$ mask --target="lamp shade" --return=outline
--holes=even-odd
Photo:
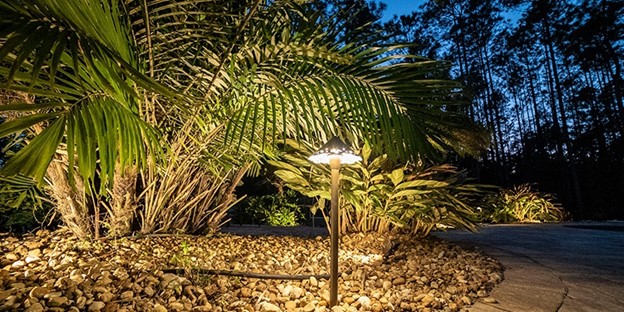
[[[307,159],[313,163],[324,164],[329,164],[331,159],[335,157],[339,157],[341,164],[352,164],[362,160],[360,156],[355,154],[339,137],[335,136],[331,139],[312,155]]]

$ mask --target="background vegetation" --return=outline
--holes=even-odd
[[[341,168],[341,182],[340,205],[341,222],[339,227],[342,233],[351,232],[375,232],[384,233],[394,230],[399,230],[425,236],[433,229],[441,227],[458,227],[470,230],[475,230],[476,213],[469,200],[479,197],[480,189],[478,185],[464,183],[466,178],[464,173],[449,165],[428,166],[411,163],[399,163],[391,161],[387,154],[374,155],[368,144],[363,144],[362,148],[356,150],[363,158],[363,162]],[[330,172],[327,166],[313,165],[306,158],[315,151],[312,146],[299,143],[292,140],[286,140],[288,146],[278,160],[270,160],[269,164],[275,168],[274,174],[284,182],[286,186],[306,196],[319,199],[312,207],[313,214],[319,209],[327,219],[325,212],[326,205],[330,200]]]
[[[478,161],[481,181],[509,186],[526,182],[536,182],[546,191],[556,193],[576,219],[624,218],[623,199],[621,190],[624,186],[624,143],[623,139],[624,91],[622,72],[624,5],[621,1],[552,1],[535,0],[531,1],[431,1],[409,17],[394,19],[393,24],[401,29],[405,37],[424,44],[421,53],[433,57],[453,60],[453,77],[465,83],[475,96],[470,117],[493,131],[492,148]]]
[[[497,193],[489,194],[483,198],[481,205],[481,220],[485,222],[498,223],[527,222],[552,222],[564,220],[565,214],[561,206],[551,194],[547,194],[536,191],[528,184],[524,184],[508,189],[504,189]]]
[[[232,222],[236,222],[242,224],[264,224],[272,226],[296,226],[301,224],[306,218],[298,199],[299,194],[291,190],[287,190],[280,193],[258,196],[252,196],[248,197],[239,205],[234,207],[234,214]]]

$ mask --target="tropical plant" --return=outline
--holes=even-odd
[[[6,178],[0,177],[0,232],[6,231],[13,232],[22,232],[34,229],[39,226],[45,225],[44,222],[50,211],[50,204],[46,200],[43,193],[33,184],[31,180],[23,177],[18,177]]]
[[[368,142],[361,147],[362,162],[351,166],[344,166],[341,170],[340,215],[340,232],[386,232],[394,229],[407,231],[414,234],[427,235],[432,229],[440,227],[458,227],[470,230],[475,230],[474,220],[475,216],[474,209],[470,204],[470,199],[479,193],[481,187],[471,184],[463,184],[465,173],[460,171],[449,165],[442,165],[425,168],[412,164],[398,165],[385,154],[374,156]],[[313,153],[313,148],[309,145],[287,140],[289,151],[281,156],[279,160],[268,161],[275,169],[275,175],[284,181],[286,186],[307,196],[319,199],[312,208],[314,214],[316,209],[323,209],[330,198],[330,176],[328,168],[310,163],[306,158]]]
[[[195,214],[177,201],[158,199],[157,191],[164,185],[173,197],[198,201],[204,186],[196,185],[194,190],[166,181],[189,181],[191,171],[200,170],[203,177],[212,175],[208,187],[233,189],[242,170],[283,137],[318,143],[334,134],[366,136],[374,143],[389,141],[400,142],[389,156],[394,159],[433,156],[439,151],[451,148],[462,151],[480,144],[482,136],[466,128],[467,118],[450,107],[465,105],[462,87],[455,82],[431,78],[430,73],[445,71],[449,64],[409,55],[401,56],[411,62],[389,65],[396,56],[384,57],[386,53],[401,46],[378,48],[333,41],[332,28],[317,24],[317,16],[305,15],[298,5],[290,1],[221,1],[217,0],[163,1],[78,0],[69,2],[48,0],[0,0],[0,88],[32,95],[33,100],[0,106],[0,112],[21,112],[15,119],[0,124],[0,137],[29,131],[27,146],[10,158],[0,173],[4,175],[25,174],[47,183],[64,221],[79,236],[98,236],[103,223],[110,235],[124,235],[130,230],[131,220],[152,223],[139,226],[145,231],[157,230],[156,211],[169,210],[164,231]],[[227,206],[218,201],[210,201],[211,207],[198,208],[224,218]],[[223,220],[210,217],[213,231]],[[194,225],[186,228],[192,231],[207,227]],[[179,159],[172,164],[162,160],[168,158]]]
[[[563,210],[560,204],[556,202],[555,198],[552,194],[536,192],[530,184],[522,184],[509,189],[504,189],[496,194],[491,194],[485,197],[483,207],[482,218],[485,222],[500,223],[523,222],[554,222],[563,220],[564,216]]]
[[[215,165],[208,160],[202,160],[202,155],[205,151],[204,146],[213,143],[203,136],[204,142],[193,141],[190,136],[186,136],[187,142],[175,141],[167,152],[168,162],[163,165],[153,164],[142,176],[143,191],[138,195],[138,201],[144,206],[138,212],[140,219],[140,233],[151,233],[176,231],[190,233],[213,232],[219,229],[224,222],[228,211],[238,200],[234,193],[236,187],[250,167],[246,164],[228,169]]]
[[[250,197],[242,204],[242,208],[239,214],[244,214],[244,217],[250,218],[252,223],[262,223],[274,226],[297,226],[304,217],[297,202],[297,193],[291,190],[288,190],[282,193]]]

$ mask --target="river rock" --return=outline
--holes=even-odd
[[[10,265],[14,268],[20,268],[26,265],[26,262],[21,260],[19,260],[14,262]]]
[[[49,299],[48,304],[49,306],[54,307],[59,307],[63,305],[69,301],[67,297],[61,296],[60,297],[56,297]]]
[[[357,301],[361,307],[365,308],[365,309],[369,307],[370,306],[372,301],[371,300],[369,297],[365,296],[362,296],[358,298]]]
[[[281,312],[282,310],[277,306],[271,303],[267,302],[264,302],[260,304],[260,311],[263,312]]]
[[[134,296],[134,295],[133,291],[132,291],[128,290],[130,291],[126,291],[121,294],[120,299],[123,301],[131,301]]]
[[[32,304],[31,305],[31,306],[26,309],[25,312],[43,312],[44,310],[43,304],[37,302]]]
[[[393,283],[390,281],[385,280],[384,282],[383,280],[382,287],[384,290],[388,290],[392,287]]]
[[[317,281],[316,277],[312,276],[309,279],[310,285],[314,287],[317,287],[318,285],[318,279]]]
[[[184,304],[180,302],[173,302],[169,303],[169,308],[174,311],[183,311],[184,309]]]
[[[257,311],[262,309],[272,311],[328,311],[329,282],[312,277],[302,281],[265,280],[226,276],[163,273],[163,269],[172,267],[171,259],[182,254],[181,245],[187,245],[188,257],[197,266],[225,270],[235,265],[240,271],[277,274],[325,274],[329,265],[328,237],[318,240],[293,237],[220,235],[201,237],[176,236],[148,237],[82,242],[65,231],[58,230],[51,235],[25,237],[25,241],[41,240],[41,247],[28,248],[18,238],[0,239],[0,304],[10,311],[22,311],[28,308],[47,311],[188,311]],[[402,242],[390,257],[383,259],[389,240],[388,236],[377,234],[347,234],[342,237],[344,243],[340,251],[340,272],[339,309],[346,311],[398,311],[402,310],[435,311],[461,311],[480,297],[485,301],[490,289],[503,278],[501,267],[495,261],[480,254],[437,240],[397,237]],[[39,260],[26,263],[29,256],[41,258]]]
[[[406,282],[405,278],[401,277],[399,277],[395,278],[392,282],[392,285],[395,285],[396,286],[405,284]]]
[[[30,255],[25,258],[25,263],[28,264],[35,262],[40,260],[41,259],[37,256],[30,256]]]
[[[160,304],[155,304],[153,310],[155,312],[168,312],[167,308]]]
[[[115,295],[113,293],[109,292],[104,292],[106,293],[101,293],[99,296],[99,300],[100,300],[105,303],[107,303],[111,301],[115,298]]]
[[[32,298],[37,298],[39,299],[43,297],[47,294],[51,292],[49,288],[39,286],[35,286],[30,290],[29,295]]]
[[[246,298],[251,297],[252,293],[252,290],[250,288],[244,287],[240,289],[240,293],[241,297]]]

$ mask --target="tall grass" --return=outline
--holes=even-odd
[[[486,197],[484,203],[484,210],[481,217],[487,222],[498,223],[525,222],[554,222],[563,220],[565,216],[564,211],[553,195],[536,191],[530,184],[522,184],[509,189],[503,189],[498,194],[494,194]]]
[[[218,230],[225,221],[228,209],[238,201],[234,193],[235,188],[249,168],[248,163],[236,168],[226,169],[218,164],[210,164],[200,160],[203,149],[196,145],[198,141],[194,140],[189,136],[184,136],[173,144],[167,155],[167,164],[151,164],[148,171],[142,176],[144,189],[139,196],[142,206],[140,207],[141,233],[177,232],[196,233],[207,231],[212,232]]]

